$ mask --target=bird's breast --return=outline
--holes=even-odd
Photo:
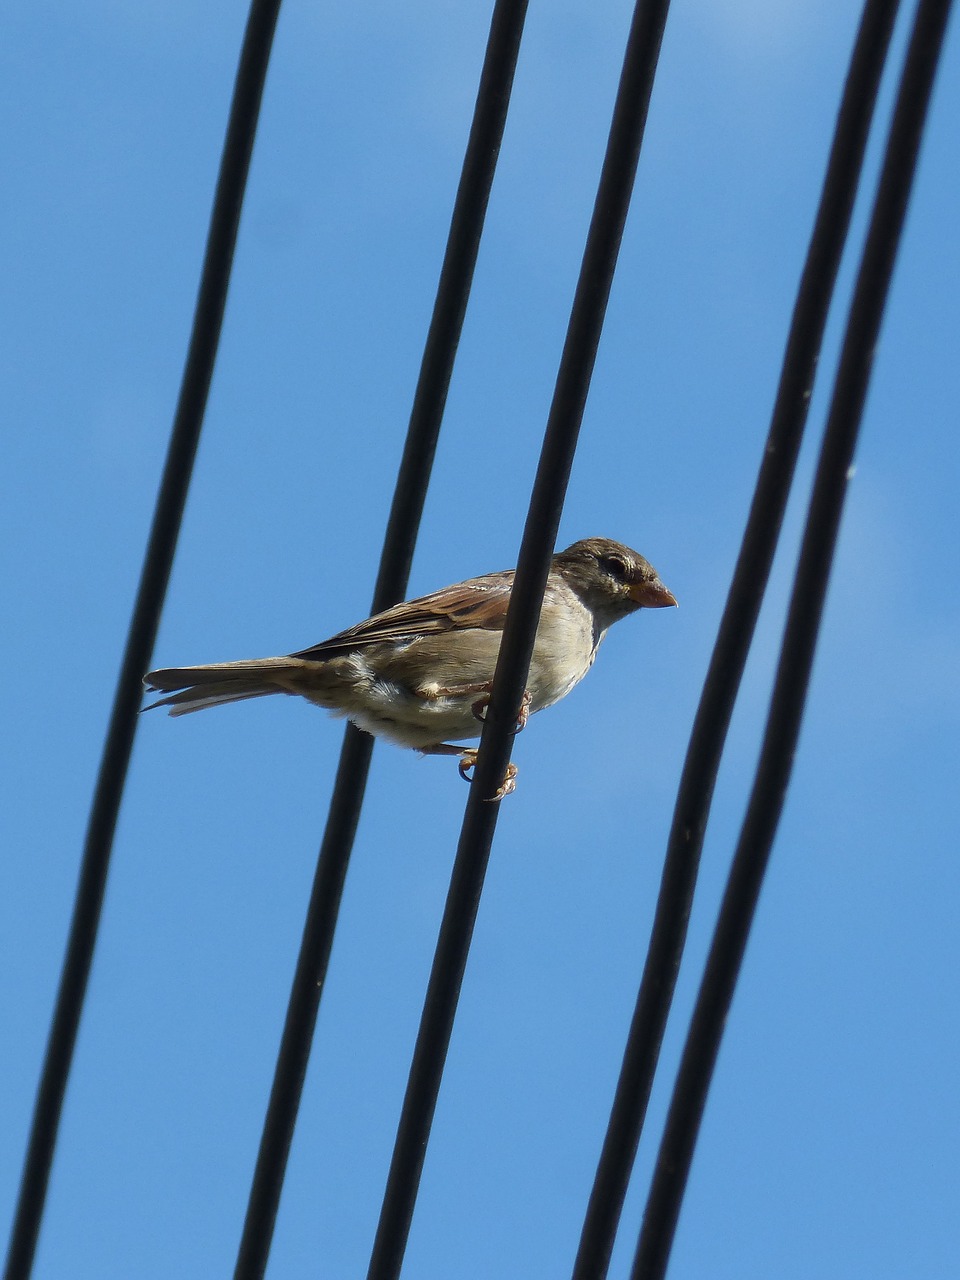
[[[545,601],[536,638],[527,685],[531,696],[531,709],[535,711],[549,706],[563,698],[585,675],[594,661],[602,635],[595,632],[591,614],[581,606],[573,607],[565,602],[555,603],[548,597]]]

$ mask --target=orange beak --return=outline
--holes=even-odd
[[[630,585],[628,592],[630,599],[641,606],[649,608],[677,607],[678,603],[675,597],[657,577],[652,580],[635,582]]]

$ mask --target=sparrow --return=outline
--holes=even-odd
[[[297,695],[350,721],[363,731],[428,755],[457,755],[461,776],[468,780],[478,751],[446,740],[477,738],[489,698],[515,573],[509,570],[474,578],[392,607],[312,647],[285,656],[151,671],[143,678],[147,690],[169,694],[143,710],[166,706],[174,717],[212,706],[281,693]],[[580,540],[552,558],[517,730],[524,728],[529,714],[549,707],[568,694],[592,666],[602,640],[611,624],[642,608],[674,607],[678,603],[646,559],[622,544],[602,537]],[[515,790],[516,767],[511,763],[495,799]]]

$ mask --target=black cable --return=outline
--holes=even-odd
[[[393,501],[387,526],[372,608],[374,613],[403,599],[465,312],[509,103],[528,0],[496,0],[471,129]],[[259,1280],[265,1272],[348,865],[365,790],[374,739],[348,725],[311,893],[235,1268],[235,1280]]]
[[[412,558],[475,265],[492,182],[502,140],[528,4],[528,0],[497,0],[494,8],[475,109],[432,316],[413,404],[410,424],[388,522],[372,606],[375,613],[401,600],[406,592]]]
[[[759,764],[680,1065],[659,1152],[631,1276],[632,1280],[659,1280],[664,1276],[709,1086],[792,769],[834,551],[886,299],[899,244],[951,0],[920,0],[899,88],[876,197],[845,334],[795,578]]]
[[[776,401],[743,540],[692,731],[675,807],[652,933],[610,1117],[585,1218],[573,1274],[575,1280],[596,1280],[606,1274],[649,1099],[682,955],[708,816],[723,746],[773,560],[808,411],[823,334],[860,177],[864,153],[899,0],[867,0],[853,50],[817,214],[791,322]]]
[[[243,41],[214,200],[191,336],[166,460],[123,657],[91,808],[64,962],[36,1100],[5,1269],[6,1280],[26,1280],[32,1268],[66,1088],[95,947],[116,824],[122,798],[142,695],[142,677],[149,665],[171,569],[217,351],[243,199],[280,0],[252,0]]]
[[[499,806],[490,802],[504,774],[527,673],[546,580],[632,190],[669,0],[639,0],[633,18],[602,172],[523,537],[516,576],[477,765],[467,805],[416,1044],[367,1279],[392,1280],[400,1273]]]

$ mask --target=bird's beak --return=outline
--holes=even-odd
[[[628,590],[628,595],[630,599],[639,605],[649,608],[676,607],[678,603],[675,597],[664,585],[658,577],[652,580],[640,581],[631,584]]]

